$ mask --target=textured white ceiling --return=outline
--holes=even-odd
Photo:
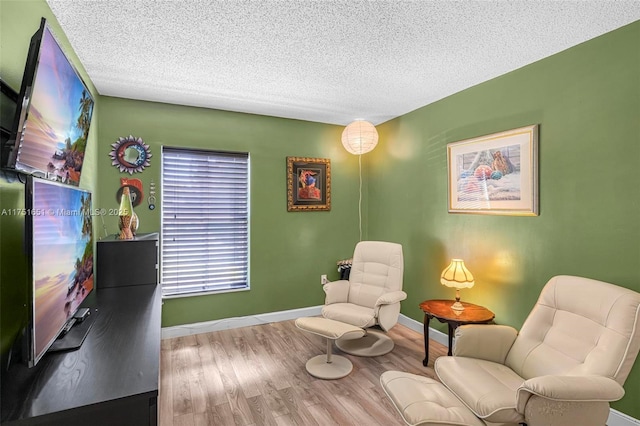
[[[275,1],[191,0],[179,1],[144,0],[47,0],[51,8],[98,91],[103,95],[204,107],[345,125],[358,117],[378,124],[632,22],[640,19],[640,1],[535,1],[531,0],[513,1],[334,1],[287,0]]]

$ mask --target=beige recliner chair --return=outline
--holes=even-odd
[[[322,310],[323,317],[367,329],[377,325],[386,332],[397,323],[400,310],[400,302],[408,296],[402,291],[403,279],[403,260],[402,245],[394,243],[375,241],[363,241],[356,244],[349,279],[331,282],[322,286],[326,294],[325,305]],[[393,342],[385,333],[374,330],[366,330],[365,336],[359,339],[350,340],[338,339],[335,344],[344,352],[360,356],[378,356],[390,352],[394,346]]]
[[[381,378],[382,386],[409,424],[441,424],[436,417],[441,416],[449,419],[458,414],[473,414],[473,420],[482,419],[486,424],[544,426],[590,425],[604,426],[609,413],[609,402],[621,399],[624,394],[623,386],[640,350],[640,293],[600,281],[572,276],[556,276],[548,282],[519,333],[511,327],[498,325],[468,325],[457,328],[453,357],[439,357],[435,363],[435,371],[446,388],[431,392],[424,389],[441,386],[427,378],[398,372],[384,372]],[[448,402],[462,402],[456,414],[446,410],[433,413],[433,394],[445,399],[438,407],[445,407]],[[471,424],[468,419],[465,423],[450,422],[445,424]]]

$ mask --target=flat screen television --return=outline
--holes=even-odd
[[[30,258],[31,274],[29,324],[26,331],[26,362],[31,367],[37,363],[56,340],[94,287],[93,265],[94,261],[91,204],[91,192],[76,187],[29,176],[27,180],[25,194],[27,251]]]
[[[94,100],[82,79],[59,45],[43,17],[40,28],[32,37],[12,127],[12,135],[2,148],[2,164],[4,168],[27,174],[75,185],[79,185],[94,104]]]

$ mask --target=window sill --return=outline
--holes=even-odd
[[[188,293],[180,294],[162,295],[163,300],[183,298],[188,297],[201,296],[205,296],[218,294],[229,293],[241,292],[250,290],[250,286],[244,288],[221,290],[216,290],[197,292]]]

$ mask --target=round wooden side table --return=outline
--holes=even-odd
[[[448,323],[448,355],[452,356],[452,343],[454,330],[461,325],[470,324],[486,324],[492,322],[495,317],[494,313],[484,307],[466,302],[461,302],[465,309],[462,311],[454,311],[450,306],[455,302],[452,300],[426,300],[419,305],[424,314],[424,334],[425,358],[422,365],[427,367],[429,354],[429,322],[433,317],[442,323]]]

